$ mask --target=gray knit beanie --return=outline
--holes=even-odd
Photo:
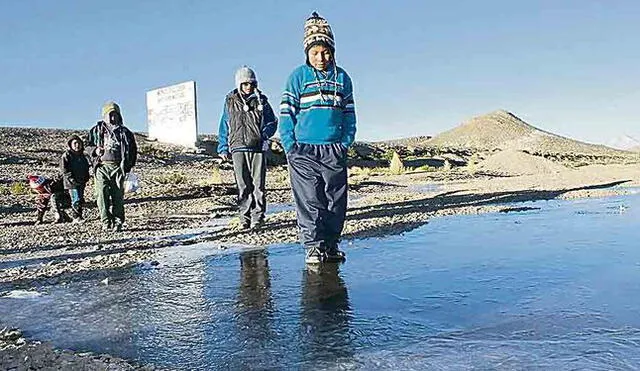
[[[236,88],[240,91],[240,87],[242,83],[253,83],[257,85],[257,79],[254,71],[250,67],[244,66],[237,70],[235,74],[235,78]]]

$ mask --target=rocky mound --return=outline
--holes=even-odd
[[[559,163],[537,156],[525,153],[521,151],[511,149],[499,152],[491,156],[479,164],[478,168],[483,171],[496,174],[511,175],[555,174],[569,170]]]
[[[629,152],[617,150],[601,145],[594,145],[578,141],[541,130],[525,122],[510,112],[500,110],[488,114],[476,117],[451,130],[445,132],[429,140],[426,144],[432,146],[470,149],[475,151],[512,150],[524,151],[530,153],[543,155],[554,154],[567,154],[587,156],[602,156],[618,158],[624,158],[629,156]]]

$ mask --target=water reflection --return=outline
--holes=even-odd
[[[537,211],[434,219],[427,227],[382,240],[356,241],[350,250],[348,264],[324,266],[322,271],[306,270],[303,253],[297,244],[269,247],[268,251],[218,251],[206,246],[182,246],[169,249],[160,266],[149,269],[142,267],[109,275],[108,286],[94,278],[41,289],[41,295],[30,299],[0,298],[0,319],[5,324],[22,328],[30,339],[51,340],[56,347],[110,354],[171,369],[199,370],[272,369],[453,369],[640,369],[640,318],[637,299],[640,295],[640,249],[636,249],[640,216],[639,196],[600,200],[548,201]],[[610,213],[624,203],[625,213]]]
[[[238,295],[236,307],[237,321],[237,325],[240,339],[242,343],[251,342],[255,342],[259,345],[264,345],[274,336],[272,328],[273,302],[271,291],[270,273],[267,256],[267,251],[261,250],[262,251],[244,252],[239,254],[240,264],[240,279],[238,289]]]
[[[227,369],[253,369],[257,364],[267,367],[272,367],[278,365],[278,360],[271,350],[277,337],[273,322],[274,312],[274,301],[272,295],[270,270],[268,260],[268,254],[266,250],[248,251],[239,253],[239,279],[237,283],[237,292],[236,299],[231,309],[233,313],[233,327],[230,340],[225,347],[224,361],[215,366]]]
[[[347,289],[339,273],[339,264],[325,264],[317,267],[308,267],[302,270],[301,323],[301,357],[304,363],[324,363],[331,364],[342,363],[354,357],[353,345],[350,336],[350,323],[352,315]]]

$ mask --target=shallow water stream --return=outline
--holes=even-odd
[[[50,341],[58,347],[106,353],[161,366],[182,369],[280,369],[284,368],[345,369],[428,369],[449,370],[472,369],[640,369],[640,195],[590,200],[536,202],[516,205],[540,208],[523,212],[439,218],[403,236],[356,241],[345,247],[349,260],[341,266],[329,265],[320,270],[305,269],[302,250],[296,245],[280,245],[258,250],[233,249],[221,251],[202,244],[164,250],[158,267],[140,267],[109,277],[108,284],[96,279],[47,288],[36,294],[17,291],[0,299],[1,321],[21,328],[29,338]]]

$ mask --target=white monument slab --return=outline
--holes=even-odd
[[[197,121],[196,98],[195,81],[188,81],[182,83],[152,90],[146,93],[148,125],[148,134],[150,139],[156,139],[161,142],[181,145],[189,147],[195,147],[197,140]]]

